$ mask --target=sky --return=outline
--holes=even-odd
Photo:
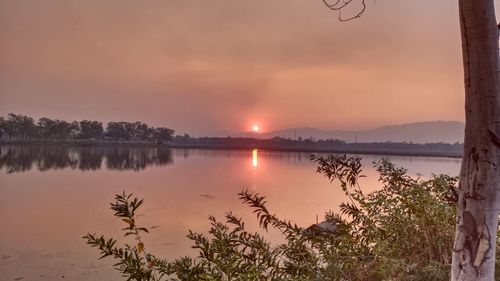
[[[464,91],[457,1],[443,0],[385,0],[367,1],[367,8],[361,19],[339,23],[337,13],[326,8],[320,0],[141,0],[0,0],[0,116],[11,112],[22,113],[38,118],[43,116],[67,120],[140,121],[153,125],[170,127],[180,133],[203,134],[223,130],[234,132],[247,131],[257,124],[264,131],[294,127],[315,127],[325,129],[365,129],[384,125],[437,120],[464,121]]]

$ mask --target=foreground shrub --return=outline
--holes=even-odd
[[[135,243],[117,247],[117,240],[89,233],[84,238],[88,244],[99,249],[102,258],[110,256],[117,260],[115,267],[128,280],[361,280],[448,280],[449,276],[455,221],[455,186],[458,178],[444,175],[436,175],[429,179],[408,177],[406,170],[395,166],[386,159],[374,163],[381,185],[376,191],[364,194],[357,181],[363,176],[360,157],[352,157],[331,155],[327,157],[312,157],[312,161],[318,164],[317,172],[327,177],[331,182],[338,181],[348,200],[340,205],[340,213],[328,212],[324,222],[304,228],[278,217],[268,210],[264,195],[247,191],[238,194],[240,200],[253,210],[263,231],[271,228],[279,231],[284,237],[284,243],[272,245],[261,234],[248,232],[242,219],[228,212],[222,222],[210,216],[211,227],[206,234],[189,231],[188,237],[199,252],[197,258],[184,257],[171,261],[161,259],[146,251],[140,236],[149,231],[136,222],[136,213],[143,201],[126,194],[117,195],[110,208],[125,222],[124,236],[134,236]]]

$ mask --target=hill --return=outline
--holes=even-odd
[[[367,130],[350,131],[346,130],[324,130],[316,128],[307,127],[283,129],[259,134],[253,133],[239,133],[232,135],[236,137],[253,137],[263,139],[278,137],[295,139],[299,137],[303,139],[309,138],[318,139],[337,139],[352,143],[356,142],[360,143],[373,142],[403,142],[426,143],[444,142],[448,143],[463,142],[464,134],[464,123],[455,121],[431,121],[429,122],[420,122],[398,125],[385,126]]]

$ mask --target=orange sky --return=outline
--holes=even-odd
[[[10,112],[26,113],[35,117],[47,116],[52,118],[142,121],[155,125],[166,125],[180,132],[200,133],[221,130],[240,131],[249,130],[251,123],[258,122],[263,130],[307,126],[329,129],[355,129],[428,120],[463,120],[463,84],[457,1],[403,1],[387,0],[369,1],[366,12],[361,19],[345,23],[338,22],[336,14],[323,6],[321,1],[299,0],[195,0],[88,0],[82,1],[52,0],[38,1],[0,0],[0,116]]]

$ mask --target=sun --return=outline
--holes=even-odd
[[[253,125],[252,127],[252,131],[255,132],[259,132],[260,128],[258,125]]]

